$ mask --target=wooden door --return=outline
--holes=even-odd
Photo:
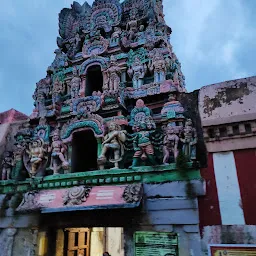
[[[90,229],[88,228],[68,228],[64,230],[68,232],[68,241],[67,256],[89,256],[90,254]]]

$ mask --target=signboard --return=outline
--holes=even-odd
[[[160,232],[136,232],[134,237],[135,241],[135,256],[178,256],[178,238],[177,234]]]
[[[70,188],[62,189],[47,190],[35,191],[31,191],[24,194],[23,200],[19,206],[15,211],[41,211],[42,213],[51,212],[73,211],[78,210],[110,209],[113,208],[130,208],[137,207],[140,203],[142,195],[142,188],[141,184],[137,184],[141,188],[138,195],[133,195],[137,197],[132,201],[127,202],[124,196],[125,194],[129,194],[129,190],[134,191],[128,188],[134,185],[106,186],[99,186],[88,188],[85,186],[75,186]],[[128,198],[132,199],[132,195]]]
[[[212,256],[256,256],[256,245],[233,245],[223,244],[221,245],[209,245],[209,255]]]

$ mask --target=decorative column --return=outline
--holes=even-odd
[[[72,142],[71,142],[67,144],[68,148],[68,155],[67,157],[69,165],[69,169],[68,170],[64,170],[65,175],[67,173],[71,173],[72,171],[72,148],[73,150],[72,146]]]
[[[97,140],[97,156],[98,158],[101,154],[102,150],[102,138],[96,138]]]
[[[82,80],[80,89],[79,94],[80,92],[80,97],[85,97],[86,85],[86,75],[81,75],[81,80]]]
[[[41,256],[45,256],[47,255],[48,243],[47,233],[46,231],[42,231],[38,233],[38,254],[36,255]]]
[[[62,229],[58,229],[57,232],[56,247],[56,256],[63,256],[64,250],[64,231]]]
[[[9,229],[4,229],[0,234],[0,246],[1,250],[0,254],[3,255],[8,256],[12,256],[13,249],[14,237],[17,231],[17,229],[13,228],[7,228]]]

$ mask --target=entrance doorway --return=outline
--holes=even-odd
[[[65,251],[67,256],[89,256],[90,252],[90,229],[88,228],[68,228],[66,229],[65,230],[66,236],[66,240],[64,248]]]
[[[101,68],[99,65],[96,65],[89,67],[87,71],[86,78],[87,79],[86,84],[86,93],[85,91],[86,96],[91,96],[94,91],[98,92],[98,91],[102,92],[103,82],[103,78]]]
[[[82,227],[78,228],[72,228],[58,229],[56,233],[56,238],[52,240],[56,241],[55,246],[55,253],[50,255],[63,256],[102,256],[104,252],[108,251],[111,256],[124,256],[124,247],[123,228],[119,227],[95,227],[89,228]]]
[[[88,171],[97,170],[97,141],[95,137],[93,132],[90,130],[85,130],[87,131],[78,132],[73,135],[72,146],[72,172],[81,172]]]

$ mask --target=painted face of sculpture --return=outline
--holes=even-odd
[[[39,146],[39,142],[36,140],[35,142],[34,140],[32,144],[33,146],[35,148]]]
[[[112,131],[117,130],[116,124],[113,122],[109,124],[109,130]]]
[[[107,22],[107,18],[104,16],[99,16],[98,18],[97,16],[96,23],[98,25],[99,29],[100,27],[104,27]]]
[[[59,135],[58,134],[54,134],[53,137],[53,141],[58,141],[59,139]]]
[[[171,135],[175,133],[174,127],[170,126],[167,128],[167,134]]]
[[[192,126],[192,120],[191,119],[187,119],[185,126]]]
[[[138,101],[137,99],[136,106],[137,108],[141,108],[145,106],[144,103],[145,102],[141,99],[139,99]]]
[[[74,76],[78,75],[78,72],[76,68],[73,68],[73,72],[72,72]]]

